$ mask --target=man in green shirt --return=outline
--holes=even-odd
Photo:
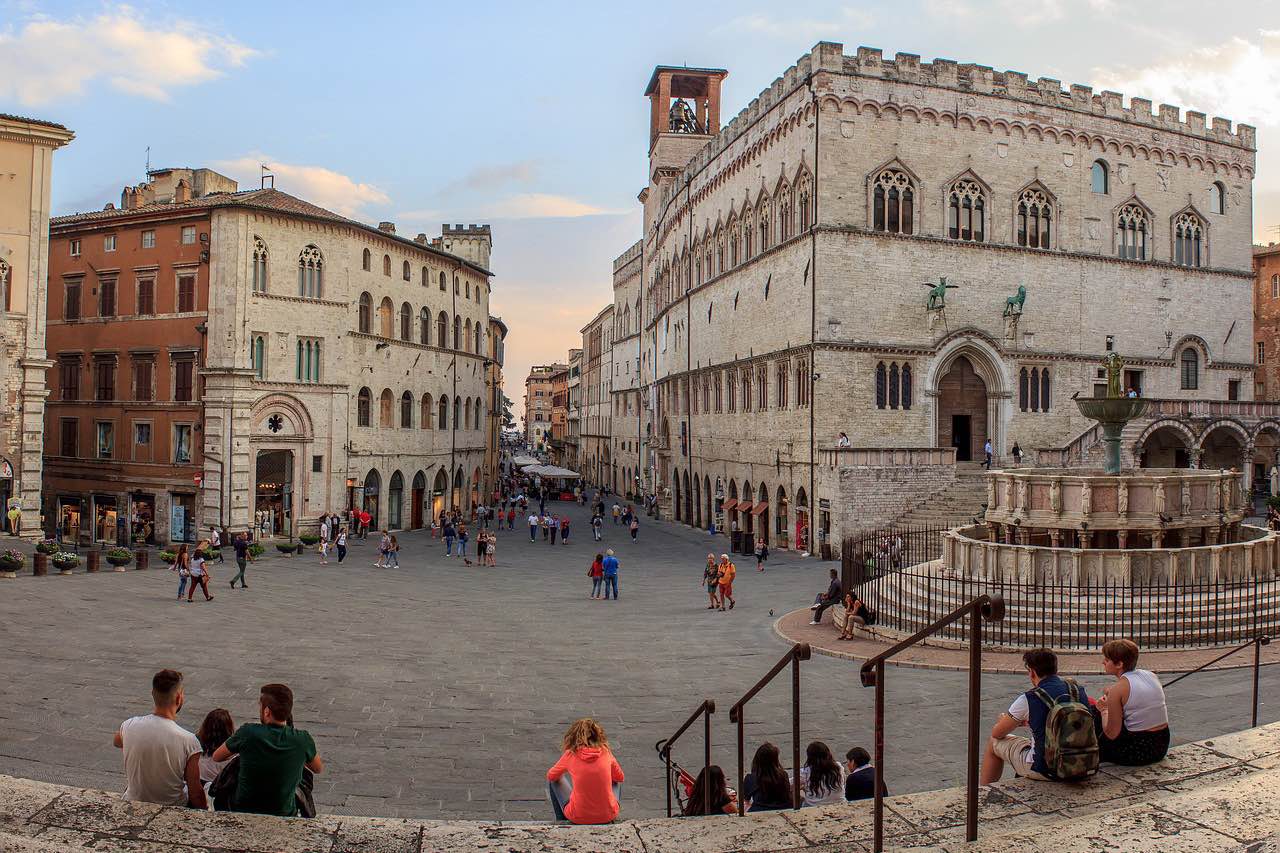
[[[268,814],[287,817],[297,815],[296,790],[301,780],[304,766],[315,774],[322,773],[323,764],[310,733],[292,727],[293,693],[285,684],[267,684],[260,689],[260,723],[243,724],[214,754],[213,761],[225,761],[235,754],[240,756],[237,788],[232,805],[234,811]]]

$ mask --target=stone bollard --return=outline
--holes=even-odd
[[[86,560],[87,572],[92,573],[99,572],[100,566],[101,552],[97,550],[92,550],[86,553]]]
[[[46,576],[48,572],[48,555],[36,552],[33,556],[33,576]]]
[[[137,570],[144,570],[148,568],[149,553],[144,549],[140,549],[135,552],[135,566]]]

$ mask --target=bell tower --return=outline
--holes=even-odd
[[[721,85],[728,72],[723,69],[656,66],[644,93],[651,101],[650,150],[651,168],[682,168],[699,148],[720,130]]]

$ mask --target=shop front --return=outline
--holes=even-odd
[[[92,498],[94,523],[93,534],[93,542],[107,544],[118,544],[123,541],[127,543],[126,521],[120,514],[118,498],[114,495],[94,494]]]
[[[141,493],[134,493],[132,497],[129,516],[131,541],[135,545],[154,545],[156,541],[155,533],[156,525],[156,500],[154,495]]]
[[[196,541],[197,535],[197,527],[195,515],[196,494],[192,493],[170,493],[170,541],[192,543]]]
[[[78,497],[60,496],[58,500],[57,517],[57,537],[60,543],[72,546],[77,546],[79,539],[83,509],[83,501]]]

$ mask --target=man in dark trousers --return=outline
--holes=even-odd
[[[822,616],[826,609],[841,601],[842,590],[836,569],[831,569],[829,586],[825,594],[819,595],[811,608],[814,612],[813,618],[809,624],[814,625],[820,624]]]

